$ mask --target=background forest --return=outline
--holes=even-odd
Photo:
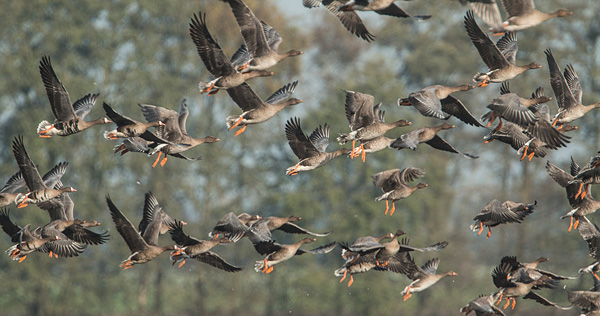
[[[9,146],[16,135],[23,134],[28,152],[43,173],[62,160],[70,163],[62,182],[79,190],[72,194],[77,218],[100,221],[112,237],[107,244],[88,248],[79,258],[53,259],[35,253],[20,264],[3,254],[0,258],[0,315],[457,315],[459,308],[479,295],[495,291],[490,272],[504,255],[515,255],[527,262],[542,256],[551,258],[542,268],[570,276],[591,262],[586,245],[577,232],[567,232],[568,221],[559,218],[570,209],[564,190],[545,173],[546,159],[566,170],[572,156],[582,166],[598,149],[600,111],[593,111],[579,121],[568,147],[550,152],[547,158],[521,162],[515,151],[502,142],[482,143],[488,130],[465,125],[452,117],[457,128],[439,134],[458,149],[481,156],[475,160],[421,146],[415,151],[385,150],[367,156],[366,163],[341,157],[321,168],[288,178],[284,170],[297,162],[285,139],[284,121],[298,115],[306,133],[327,122],[331,125],[331,148],[339,148],[333,138],[349,129],[344,114],[345,89],[372,94],[386,111],[387,121],[409,119],[414,125],[388,133],[396,138],[414,127],[438,125],[440,120],[422,117],[415,109],[396,107],[397,99],[430,84],[457,85],[470,82],[473,74],[486,69],[464,29],[463,18],[468,7],[453,1],[422,0],[398,3],[410,13],[434,15],[423,23],[359,12],[376,40],[370,44],[353,36],[324,8],[305,9],[299,0],[246,0],[255,15],[277,29],[284,39],[279,50],[300,49],[304,55],[286,60],[272,69],[274,77],[253,79],[250,84],[263,99],[288,82],[299,80],[294,96],[305,102],[285,110],[264,124],[251,126],[239,137],[226,130],[225,117],[241,112],[225,91],[210,97],[199,94],[198,81],[211,78],[189,37],[188,24],[194,13],[206,12],[208,28],[229,56],[243,41],[228,4],[213,0],[181,1],[4,1],[0,13],[0,145],[0,174],[4,181],[18,169]],[[298,257],[279,265],[268,275],[253,272],[254,262],[261,259],[247,240],[213,249],[229,262],[245,269],[238,273],[228,273],[191,261],[181,268],[171,266],[167,255],[125,271],[118,265],[130,252],[113,225],[104,198],[106,192],[136,226],[141,218],[144,192],[152,191],[166,211],[175,218],[187,221],[186,233],[203,239],[225,212],[302,217],[301,226],[316,232],[333,231],[328,237],[318,238],[317,245],[338,241],[352,242],[358,236],[377,235],[403,229],[416,247],[447,240],[450,246],[437,253],[415,254],[418,265],[436,256],[441,259],[439,271],[453,270],[459,273],[402,303],[400,292],[410,282],[404,275],[372,271],[357,275],[350,289],[332,274],[343,262],[337,249],[327,255]],[[201,161],[191,162],[171,158],[164,167],[150,168],[154,159],[141,154],[113,155],[114,142],[105,140],[101,133],[115,125],[100,126],[70,137],[39,138],[35,132],[38,122],[53,118],[37,66],[43,54],[51,56],[53,67],[74,100],[88,93],[100,93],[99,101],[89,117],[105,116],[100,105],[103,100],[125,115],[143,121],[137,103],[152,104],[178,110],[180,101],[186,97],[189,111],[188,132],[195,137],[216,136],[222,141],[193,148],[188,156],[203,155]],[[575,13],[571,17],[556,19],[519,33],[517,60],[544,65],[511,80],[511,90],[525,97],[540,86],[553,98],[544,50],[550,48],[562,68],[572,63],[582,82],[584,105],[600,100],[600,2],[589,0],[536,1],[539,9],[548,12],[564,6]],[[430,186],[397,203],[394,216],[384,216],[384,203],[373,200],[381,191],[373,187],[370,176],[382,170],[409,167],[426,168],[424,182]],[[519,225],[504,225],[494,230],[489,240],[468,230],[474,216],[492,199],[539,203],[534,213]],[[456,94],[477,118],[488,111],[484,106],[499,95],[500,85],[495,85]],[[21,225],[42,226],[49,216],[34,205],[17,211],[13,204],[10,217]],[[593,280],[587,275],[554,290],[544,290],[541,294],[562,305],[567,305],[566,290],[589,289]],[[512,315],[576,315],[576,311],[562,311],[520,299]],[[278,242],[294,242],[300,237],[273,233]],[[7,236],[0,239],[1,250],[11,245]],[[165,234],[159,244],[172,243]],[[548,104],[555,113],[556,102]]]

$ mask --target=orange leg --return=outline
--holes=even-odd
[[[298,163],[293,170],[288,173],[289,176],[296,175],[294,174],[298,174],[297,169],[298,171],[299,165]]]
[[[48,255],[48,257],[52,258],[53,254],[53,253],[51,250]]]
[[[582,191],[582,189],[584,185],[582,182],[579,187],[578,193],[575,195],[575,199],[577,199],[580,195]]]
[[[531,161],[534,156],[535,152],[534,151],[530,153],[528,157],[528,160]]]
[[[171,254],[171,256],[176,256],[181,254],[184,250],[184,248],[178,248],[180,249]]]
[[[363,144],[360,145],[361,157],[363,163],[364,163],[366,158],[366,152],[365,152]]]
[[[486,76],[483,81],[477,84],[477,87],[484,87],[488,85],[489,85],[489,76]]]
[[[390,216],[392,216],[395,210],[395,203],[396,202],[392,201],[392,209],[390,211]]]
[[[128,265],[130,266],[126,266],[124,269],[126,270],[129,269],[133,267],[133,265]]]
[[[130,259],[123,264],[120,266],[123,268],[130,264],[131,263],[131,259]]]
[[[237,136],[243,133],[247,127],[247,125],[245,125],[237,131],[236,132],[234,135],[235,136]]]
[[[586,196],[589,189],[589,186],[591,185],[587,184],[586,184],[584,189],[580,196],[580,199],[582,199]]]
[[[125,145],[123,144],[122,144],[116,149],[115,149],[114,153],[116,153],[120,151],[125,149]]]
[[[525,147],[522,157],[520,159],[521,161],[527,156],[528,146],[525,146]]]
[[[218,93],[218,91],[220,90],[216,89],[211,91],[206,95],[211,96]]]
[[[214,87],[214,83],[212,83],[209,87],[205,88],[202,92],[201,90],[201,94],[203,94],[212,91],[210,90]]]
[[[570,225],[568,229],[568,232],[570,232],[573,226],[573,218],[571,215],[570,221]]]
[[[152,168],[156,168],[155,167],[158,163],[160,159],[162,152],[159,151],[158,154],[157,158],[154,163],[153,162]]]
[[[273,270],[273,266],[272,266],[268,268],[265,273],[268,274],[272,272]]]
[[[505,34],[504,32],[496,32],[498,33],[493,33],[493,36],[501,36]]]
[[[267,263],[267,259],[265,257],[264,262],[264,267],[262,271],[261,272],[263,273],[269,268]]]
[[[40,134],[39,137],[44,138],[50,138],[51,136],[50,135]]]
[[[352,150],[350,156],[351,160],[352,159],[357,156],[359,155],[355,154],[355,142],[353,139],[352,144]]]
[[[234,128],[238,126],[243,119],[243,118],[241,115],[238,119],[228,130],[232,130]]]
[[[340,280],[340,284],[341,283],[345,280],[347,274],[347,270],[345,270],[343,276]]]
[[[503,295],[503,293],[500,293],[500,296],[495,304],[495,305],[499,305],[500,301],[501,302]]]
[[[512,300],[512,304],[511,308],[513,311],[516,304],[516,298],[513,297]]]
[[[386,209],[384,215],[387,215],[389,208],[388,200],[384,201],[386,202]]]
[[[488,226],[488,232],[486,236],[486,237],[488,240],[491,234],[491,228],[492,227]]]
[[[220,234],[221,233],[217,233],[212,239],[214,240],[218,239],[218,238]]]
[[[599,280],[600,282],[600,277],[594,272],[593,274],[595,278]]]
[[[162,160],[160,164],[161,167],[164,166],[167,161],[168,157],[165,153],[163,160],[162,158]]]
[[[243,70],[247,68],[250,62],[248,62],[243,65],[237,68],[238,72],[239,71]]]
[[[478,236],[481,235],[482,231],[483,233],[484,228],[482,222],[480,222],[480,229],[478,233]]]
[[[486,127],[490,127],[490,126],[493,122],[495,120],[496,116],[495,112],[492,112],[492,115],[490,120]]]
[[[506,303],[503,307],[503,309],[505,309],[509,306],[511,298],[509,297],[506,299]]]
[[[28,206],[29,203],[27,202],[28,198],[29,197],[25,197],[25,199],[18,204],[17,207],[19,208],[23,208],[27,206]]]
[[[45,134],[49,132],[50,130],[54,128],[54,125],[49,125],[51,126],[46,129],[39,132],[37,133],[40,134]]]
[[[350,287],[353,283],[353,277],[351,273],[350,278],[350,279],[347,286]]]
[[[27,255],[24,255],[24,256],[20,258],[18,262],[20,263],[26,259]]]
[[[579,223],[579,219],[576,219],[573,227],[575,229],[577,229]]]
[[[186,262],[184,258],[178,266],[178,268],[181,268],[185,263]]]
[[[405,301],[409,299],[412,295],[412,293],[410,291],[410,286],[408,286],[406,292],[403,296],[403,301]]]

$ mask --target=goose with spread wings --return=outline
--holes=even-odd
[[[495,44],[481,29],[477,24],[474,18],[473,11],[468,11],[464,19],[464,25],[471,40],[477,49],[482,59],[489,69],[489,72],[476,74],[473,79],[475,81],[482,81],[476,85],[482,87],[487,85],[491,82],[502,82],[513,78],[527,70],[541,68],[541,66],[534,62],[519,67],[515,64],[518,47],[516,43],[517,38],[516,33],[512,32],[507,33]]]
[[[294,153],[300,160],[296,165],[286,168],[286,174],[290,176],[295,175],[302,171],[308,171],[323,166],[336,157],[349,154],[351,150],[347,148],[338,149],[332,152],[326,152],[329,142],[329,126],[326,124],[315,129],[308,138],[302,130],[299,118],[293,117],[286,122],[285,129],[286,136],[289,145]]]
[[[185,98],[181,102],[179,114],[173,110],[158,106],[143,104],[138,104],[140,107],[145,118],[148,122],[152,122],[157,121],[164,122],[164,125],[156,127],[156,135],[162,139],[166,139],[169,143],[162,145],[151,145],[158,154],[156,159],[152,166],[153,168],[158,164],[159,160],[162,167],[165,164],[168,156],[171,156],[190,161],[196,161],[202,157],[194,158],[190,158],[182,155],[181,153],[202,144],[209,143],[214,143],[221,140],[214,136],[208,136],[201,138],[195,138],[190,136],[187,132],[186,124],[189,113]],[[160,156],[164,153],[164,158],[160,160]]]
[[[296,88],[298,81],[295,81],[286,85],[279,89],[264,101],[259,97],[249,85],[245,83],[227,90],[228,93],[233,100],[243,111],[239,116],[231,116],[227,117],[227,128],[231,130],[241,125],[241,128],[235,132],[235,136],[237,136],[245,131],[247,125],[261,123],[273,117],[280,111],[289,106],[300,104],[303,100],[291,97]]]
[[[260,21],[242,0],[224,0],[223,1],[228,2],[236,19],[245,42],[246,48],[251,57],[249,61],[236,69],[239,71],[244,70],[244,71],[265,70],[277,64],[284,59],[288,57],[301,55],[303,52],[296,50],[291,50],[284,53],[278,53],[277,50],[282,40],[281,36],[271,27]],[[275,38],[270,44],[265,33],[271,32],[270,36]]]
[[[43,56],[39,68],[42,79],[55,119],[53,123],[44,120],[38,124],[37,131],[40,137],[48,138],[56,135],[61,136],[68,136],[82,131],[99,124],[106,124],[111,122],[106,118],[101,118],[90,121],[85,121],[84,119],[94,106],[99,94],[88,94],[71,104],[69,94],[64,86],[57,76],[53,69],[49,56]]]
[[[263,70],[254,70],[242,73],[238,71],[224,53],[219,45],[212,37],[206,25],[205,15],[200,12],[197,16],[195,13],[189,25],[190,35],[200,57],[207,69],[216,79],[206,82],[200,82],[199,87],[202,93],[208,93],[209,96],[215,94],[221,89],[228,89],[239,85],[251,78],[262,76],[270,76],[274,73]]]

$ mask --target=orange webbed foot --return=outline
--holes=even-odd
[[[574,224],[573,227],[575,229],[577,229],[579,223],[579,219],[576,219]]]
[[[165,155],[164,158],[161,160],[160,165],[161,167],[164,166],[167,161],[168,157],[165,153]]]
[[[481,235],[482,231],[483,233],[484,228],[482,222],[480,222],[479,226],[480,224],[480,230],[478,232],[478,236]]]
[[[207,93],[211,91],[211,90],[214,86],[214,83],[212,84],[208,87],[201,91],[201,94]]]
[[[386,202],[386,209],[384,213],[384,215],[388,215],[387,214],[389,210],[389,202],[388,200],[384,201]]]
[[[178,268],[180,268],[185,264],[186,260],[184,258],[178,266]]]
[[[159,161],[161,156],[162,152],[159,151],[157,157],[155,161],[152,165],[152,168],[155,168]]]
[[[570,224],[568,230],[568,232],[570,232],[573,226],[573,217],[571,216],[570,220]]]
[[[347,286],[350,287],[353,283],[353,277],[351,273],[350,278],[350,279]]]
[[[231,130],[238,126],[243,119],[243,116],[240,116],[238,119],[228,130]]]
[[[19,259],[18,263],[20,263],[26,259],[27,255],[25,255]]]
[[[345,270],[343,275],[339,282],[342,283],[345,279],[347,274],[347,270]]]
[[[390,216],[392,216],[395,210],[395,203],[396,202],[392,201],[392,209],[390,211]]]
[[[237,136],[243,133],[247,127],[247,125],[245,125],[237,131],[236,132],[234,135],[235,136]]]
[[[265,273],[268,274],[272,272],[273,270],[273,266],[272,266],[268,268]]]
[[[488,240],[491,235],[491,227],[488,226],[488,232],[486,236],[486,237]]]

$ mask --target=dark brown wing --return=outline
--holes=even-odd
[[[176,221],[170,225],[171,229],[169,231],[171,238],[177,245],[184,246],[189,246],[201,243],[198,239],[191,237],[183,232],[183,225],[180,221]]]
[[[477,24],[474,18],[473,11],[469,10],[464,19],[464,25],[471,40],[477,49],[482,59],[490,70],[494,70],[504,68],[510,65],[502,53],[495,44],[481,29]]]
[[[206,26],[205,17],[200,11],[198,15],[194,14],[189,26],[190,34],[199,55],[209,72],[215,77],[226,76],[237,71],[233,66],[230,61],[224,53],[219,45],[212,37]]]
[[[470,112],[464,105],[461,101],[452,96],[449,96],[444,99],[440,100],[442,108],[442,111],[454,116],[464,122],[470,125],[480,127],[484,127]]]
[[[89,245],[97,245],[106,243],[109,238],[109,234],[106,232],[101,233],[97,233],[85,228],[80,225],[72,225],[67,227],[63,232],[68,238],[76,242]]]
[[[358,14],[354,11],[342,11],[338,9],[343,5],[344,5],[345,1],[335,0],[324,0],[322,2],[325,7],[341,21],[345,28],[353,34],[368,42],[374,40],[374,35],[369,32],[361,19]]]
[[[278,229],[283,231],[287,233],[298,234],[307,234],[320,237],[324,237],[330,234],[330,232],[322,233],[315,233],[307,230],[293,223],[289,222],[288,222],[279,227]]]
[[[345,91],[346,95],[345,108],[345,112],[351,131],[354,131],[372,124],[377,121],[377,118],[374,111],[374,98],[372,95],[351,91]]]
[[[26,184],[30,191],[40,190],[45,188],[43,180],[36,166],[30,158],[24,146],[23,139],[23,135],[18,135],[13,141],[12,147],[13,153]]]
[[[148,245],[136,230],[132,224],[114,204],[111,199],[109,195],[106,195],[106,201],[108,206],[111,213],[111,216],[118,232],[123,238],[127,244],[131,252],[141,251],[148,248]]]
[[[303,159],[314,156],[319,154],[319,151],[317,149],[304,133],[301,128],[299,118],[295,117],[290,119],[286,122],[285,129],[286,136],[289,145],[295,154],[299,159]]]
[[[9,217],[9,209],[7,208],[2,208],[0,211],[0,226],[2,226],[2,230],[8,235],[15,240],[11,241],[18,242],[18,235],[22,228],[11,221]]]
[[[240,0],[226,0],[232,8],[232,11],[238,24],[248,50],[253,57],[263,56],[268,54],[271,50],[266,39],[261,22],[247,6],[245,3]]]
[[[178,142],[182,138],[184,134],[180,127],[179,114],[175,111],[161,107],[152,105],[142,104],[137,104],[141,109],[145,119],[149,122],[153,122],[160,121],[166,125],[162,126],[158,126],[156,130],[160,130],[159,134],[163,138],[170,141],[174,142]]]
[[[253,90],[248,84],[244,82],[240,85],[226,90],[235,103],[244,111],[248,111],[264,106],[264,102]]]
[[[65,122],[76,118],[77,117],[73,108],[68,92],[53,70],[49,56],[43,56],[39,68],[42,79],[53,113],[57,120]]]
[[[525,299],[531,299],[545,306],[550,306],[564,310],[568,310],[572,308],[573,306],[574,305],[564,307],[552,302],[538,294],[532,291],[529,292],[529,293],[522,297]]]
[[[113,122],[119,126],[124,126],[134,124],[138,122],[126,116],[120,114],[115,111],[114,110],[110,105],[104,102],[103,105],[103,109],[105,110],[106,114],[111,120]]]
[[[440,150],[459,154],[465,157],[471,159],[475,159],[479,157],[467,153],[463,153],[457,150],[444,140],[436,134],[432,139],[424,143],[426,143],[436,149]]]
[[[328,253],[334,249],[337,245],[337,242],[334,241],[334,242],[315,248],[311,250],[304,250],[299,248],[296,252],[295,256],[296,255],[301,255],[305,253],[318,254],[323,254]]]
[[[242,270],[242,268],[237,267],[230,264],[223,259],[217,254],[210,251],[208,251],[197,255],[191,256],[191,258],[202,262],[227,272],[237,272]]]
[[[233,242],[237,241],[243,237],[245,232],[249,228],[243,224],[233,212],[227,214],[216,224],[211,233],[209,233],[209,237],[215,238],[219,232],[225,232],[225,237]]]

